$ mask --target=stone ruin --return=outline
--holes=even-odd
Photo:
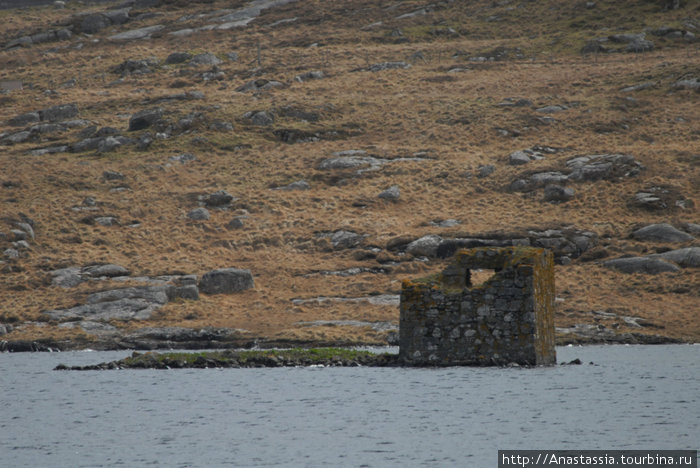
[[[425,366],[476,365],[480,366],[517,364],[522,365],[552,365],[556,363],[553,316],[555,291],[553,254],[547,249],[524,247],[505,247],[501,248],[479,248],[460,250],[452,262],[440,273],[416,280],[403,280],[401,295],[399,338],[399,359],[406,365]],[[470,272],[477,269],[494,270],[495,274],[481,285],[472,285]]]

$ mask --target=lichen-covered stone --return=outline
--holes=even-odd
[[[526,365],[551,365],[556,363],[553,316],[554,306],[554,266],[552,253],[546,249],[527,247],[507,247],[503,248],[478,248],[459,251],[454,260],[442,273],[418,280],[404,280],[402,287],[400,313],[399,359],[406,365],[505,365],[511,363]],[[492,269],[496,274],[482,285],[472,286],[470,273],[471,269]]]

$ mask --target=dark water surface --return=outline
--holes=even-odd
[[[698,449],[700,429],[700,345],[668,346],[606,346],[557,348],[559,362],[580,358],[585,365],[529,369],[507,368],[323,368],[132,370],[74,372],[51,370],[58,364],[83,365],[126,357],[128,352],[105,352],[0,354],[0,465],[10,467],[101,467],[350,466],[448,466],[495,467],[499,449]]]

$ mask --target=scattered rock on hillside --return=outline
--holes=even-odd
[[[477,177],[482,178],[488,177],[490,175],[495,171],[495,166],[493,165],[480,165],[478,168],[477,173]]]
[[[76,286],[82,282],[81,270],[77,267],[71,267],[67,268],[64,268],[57,270],[52,271],[49,273],[53,276],[52,280],[52,284],[64,288],[71,288]]]
[[[645,167],[632,156],[617,154],[602,154],[577,157],[566,161],[566,173],[558,171],[548,171],[537,173],[530,173],[514,180],[509,187],[510,191],[526,192],[549,185],[561,185],[570,180],[575,181],[619,180],[628,177],[633,177],[639,174]]]
[[[439,236],[435,235],[427,235],[416,240],[407,245],[406,252],[414,256],[421,257],[437,257],[438,248],[443,239]]]
[[[149,39],[151,35],[163,29],[165,27],[162,25],[155,25],[147,27],[131,30],[116,34],[108,37],[108,39],[116,41],[136,40],[141,39]]]
[[[54,320],[72,320],[82,318],[100,321],[118,320],[122,321],[135,320],[148,320],[153,312],[168,302],[169,294],[173,294],[175,287],[171,285],[163,286],[148,286],[125,288],[93,293],[88,296],[86,304],[66,309],[57,309],[44,312],[45,315]]]
[[[196,156],[191,153],[182,153],[182,154],[171,156],[170,155],[169,160],[183,164],[196,160]]]
[[[565,187],[560,185],[552,184],[545,187],[543,196],[543,200],[549,202],[566,202],[570,200],[574,197],[575,192],[573,188]]]
[[[125,179],[125,175],[120,172],[116,171],[108,170],[103,172],[102,177],[103,179],[108,181],[119,180],[123,180]]]
[[[192,220],[199,221],[208,220],[210,217],[209,211],[205,207],[200,207],[194,209],[187,213],[187,217]]]
[[[301,190],[308,190],[312,187],[307,182],[303,180],[299,180],[291,183],[287,185],[273,188],[276,190],[288,191]]]
[[[199,283],[199,289],[206,294],[228,294],[242,291],[247,289],[254,288],[254,282],[252,274],[248,269],[226,268],[224,269],[219,269],[208,272],[203,275]]]
[[[356,233],[352,231],[338,230],[333,233],[330,238],[331,244],[335,250],[354,248],[356,247],[363,241],[364,237],[363,235]]]
[[[266,111],[249,111],[244,114],[242,118],[249,120],[252,124],[262,126],[266,126],[270,125],[274,123],[274,114]]]
[[[240,87],[236,88],[236,92],[243,92],[252,91],[265,90],[283,87],[285,85],[278,81],[262,79],[257,79],[248,82]]]
[[[121,265],[113,264],[97,264],[95,265],[90,265],[82,268],[81,275],[95,278],[102,277],[107,277],[130,276],[130,271]]]
[[[400,197],[400,190],[397,185],[393,185],[380,193],[378,196],[379,198],[390,201],[397,201]]]
[[[185,52],[174,52],[169,55],[165,60],[165,64],[180,64],[188,61],[193,58],[192,54]]]
[[[566,263],[571,259],[579,257],[597,244],[597,237],[594,233],[569,227],[562,229],[549,229],[541,231],[531,230],[522,232],[486,233],[454,238],[446,238],[441,241],[435,255],[439,258],[447,258],[452,256],[461,248],[489,247],[530,246],[547,248],[552,251],[558,263]]]
[[[40,112],[38,111],[29,112],[15,116],[7,122],[8,125],[13,126],[24,126],[30,123],[39,122],[41,121]]]
[[[677,188],[670,186],[651,186],[637,192],[634,196],[630,203],[631,206],[652,211],[666,210],[671,211],[678,209],[691,209],[694,205],[692,200],[686,198]]]
[[[674,89],[688,89],[698,91],[700,91],[700,80],[697,78],[693,78],[691,79],[681,80],[674,83],[673,86]]]
[[[71,119],[78,115],[78,109],[77,104],[63,104],[50,107],[39,111],[40,120],[46,122],[56,122]]]
[[[684,268],[691,267],[700,267],[700,247],[690,247],[686,248],[669,251],[659,254],[650,255],[651,258],[660,258],[664,260],[673,262]]]
[[[128,131],[135,131],[144,129],[154,125],[162,120],[163,113],[163,109],[159,107],[156,108],[146,109],[135,113],[130,117]]]
[[[112,69],[113,73],[123,76],[146,74],[153,73],[153,68],[159,65],[157,60],[153,59],[142,59],[140,60],[128,59]]]
[[[631,42],[625,47],[625,51],[635,53],[649,52],[653,50],[655,46],[653,42],[646,39],[640,38]]]
[[[508,163],[511,165],[523,165],[535,160],[539,160],[544,159],[544,155],[539,151],[533,148],[516,151],[510,154],[508,158]]]
[[[634,273],[657,274],[665,272],[675,272],[680,270],[680,268],[674,264],[660,258],[642,257],[630,257],[626,258],[622,258],[605,261],[603,265],[608,268],[616,269],[625,273]]]
[[[632,237],[638,240],[646,241],[669,242],[685,242],[693,240],[695,238],[687,233],[679,230],[667,223],[663,223],[661,224],[654,224],[646,226],[637,230],[632,233]]]
[[[405,62],[401,61],[396,61],[394,62],[387,62],[377,63],[370,66],[366,69],[371,72],[376,72],[393,69],[407,69],[411,67],[411,65]]]
[[[201,53],[203,54],[198,54],[194,56],[190,59],[189,64],[194,65],[205,65],[212,66],[220,64],[224,62],[215,55],[211,53]]]
[[[304,82],[306,81],[325,78],[325,74],[321,71],[310,71],[300,74],[295,77],[295,81],[300,82]]]
[[[232,195],[227,192],[223,190],[219,190],[208,195],[203,198],[205,204],[210,207],[218,207],[225,206],[231,203],[235,199]]]
[[[549,105],[539,108],[537,108],[536,111],[542,113],[556,113],[564,111],[568,109],[568,107],[563,105]]]
[[[657,82],[647,82],[636,85],[629,86],[621,89],[621,91],[626,93],[631,92],[643,91],[644,90],[653,88],[657,86]]]
[[[645,167],[632,156],[619,154],[602,154],[598,155],[583,156],[571,159],[566,162],[567,167],[572,170],[568,177],[569,179],[578,181],[613,180],[618,180],[625,177],[632,177],[638,175]]]
[[[533,106],[533,102],[531,100],[523,98],[516,98],[509,97],[502,99],[504,100],[497,104],[500,107],[529,107]]]

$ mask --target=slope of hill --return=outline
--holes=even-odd
[[[458,246],[530,244],[554,249],[556,258],[558,342],[699,340],[700,228],[697,217],[700,170],[699,51],[700,7],[693,2],[617,1],[573,2],[546,1],[357,1],[279,0],[190,2],[137,0],[121,4],[75,4],[1,11],[0,93],[0,330],[3,347],[114,347],[385,343],[398,326],[397,296],[402,279],[438,271]],[[229,294],[197,294],[191,276],[222,268],[250,269],[256,287]]]

